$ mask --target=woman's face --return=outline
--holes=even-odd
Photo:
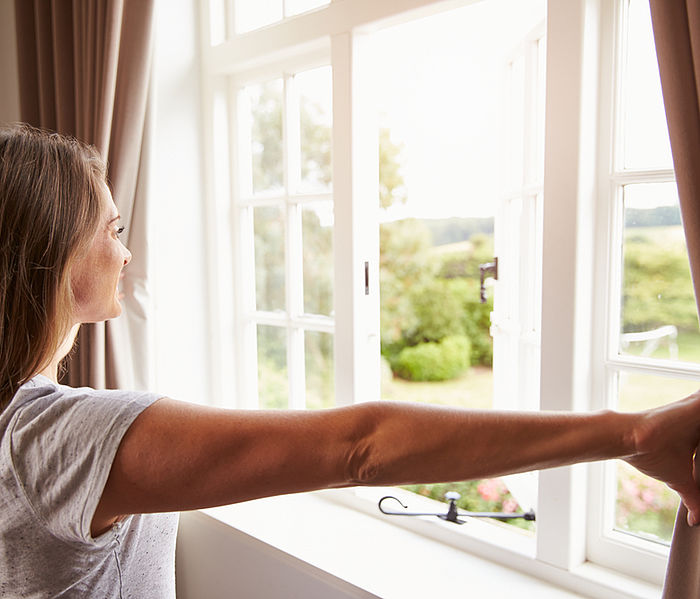
[[[118,238],[123,229],[119,223],[119,215],[108,187],[103,182],[101,195],[102,207],[100,222],[86,254],[76,261],[71,270],[71,284],[75,300],[75,310],[74,319],[76,323],[99,322],[119,316],[122,310],[120,300],[123,296],[119,290],[119,284],[122,277],[122,270],[131,259],[131,254]]]

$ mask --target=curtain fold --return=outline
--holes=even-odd
[[[21,120],[32,125],[74,136],[95,146],[108,163],[108,180],[123,223],[127,228],[125,242],[132,250],[133,260],[124,273],[124,313],[116,320],[81,327],[74,353],[67,361],[67,369],[63,380],[74,386],[144,388],[148,387],[148,316],[151,304],[147,292],[148,168],[146,117],[151,63],[153,0],[15,0],[20,88]]]
[[[665,107],[684,227],[696,299],[700,309],[700,0],[650,0],[651,13]],[[664,599],[700,599],[700,527],[690,528],[686,522],[687,512],[682,505],[677,515],[663,595]]]

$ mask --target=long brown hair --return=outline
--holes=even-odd
[[[100,211],[100,186],[105,177],[105,164],[95,149],[76,140],[23,125],[0,127],[0,411],[6,407],[20,386],[48,365],[72,326],[73,298],[70,283],[70,267],[75,257],[87,247],[98,226]]]

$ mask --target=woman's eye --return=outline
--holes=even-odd
[[[124,226],[119,226],[116,230],[116,235],[118,236],[122,234],[124,232],[125,228]]]

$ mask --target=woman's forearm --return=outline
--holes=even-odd
[[[610,411],[577,414],[567,413],[471,411],[430,406],[377,402],[366,407],[372,426],[363,426],[364,433],[358,440],[351,461],[352,483],[369,485],[401,484],[473,479],[566,465],[577,462],[629,457],[635,453],[635,424],[640,415],[618,413]]]

